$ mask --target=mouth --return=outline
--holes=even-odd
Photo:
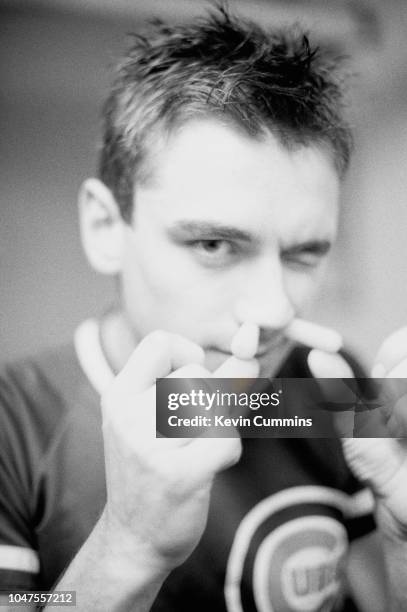
[[[254,356],[254,359],[261,359],[285,348],[291,343],[285,336],[281,336],[277,341],[271,342],[267,344],[260,344],[256,353]],[[226,350],[215,346],[210,346],[204,351],[208,354],[216,354],[224,357],[225,358],[229,358],[233,356],[233,354],[230,350]]]
[[[269,379],[277,373],[289,353],[291,342],[284,337],[276,342],[260,345],[258,350],[254,358],[258,361],[259,367],[259,377]],[[212,372],[214,372],[234,355],[229,351],[216,347],[212,346],[205,348],[206,360],[205,358],[205,366]]]
[[[272,343],[264,344],[260,344],[257,352],[255,356],[256,359],[259,359],[287,347],[289,344],[289,340],[282,335],[278,340]]]

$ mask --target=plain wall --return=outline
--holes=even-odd
[[[2,86],[1,113],[1,166],[0,275],[1,279],[0,336],[2,357],[8,358],[32,351],[39,347],[70,339],[74,327],[86,316],[99,313],[112,300],[112,280],[97,276],[89,269],[81,252],[77,222],[76,194],[84,177],[94,175],[98,142],[100,105],[109,79],[109,70],[114,53],[122,42],[123,29],[109,22],[82,19],[66,15],[30,14],[9,11],[1,16],[1,78]]]

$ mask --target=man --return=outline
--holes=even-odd
[[[156,439],[154,413],[156,378],[311,376],[347,376],[350,370],[343,358],[313,351],[294,346],[288,332],[294,318],[302,314],[316,290],[337,229],[339,186],[349,158],[351,134],[342,117],[342,94],[334,71],[298,32],[266,33],[221,11],[194,25],[175,27],[157,24],[143,37],[138,37],[122,64],[105,108],[105,127],[99,178],[86,181],[80,193],[81,231],[87,257],[97,271],[119,277],[120,305],[97,322],[88,320],[78,331],[74,346],[7,369],[2,384],[0,527],[1,582],[4,591],[32,588],[75,590],[79,610],[326,610],[345,605],[343,561],[348,555],[348,541],[366,534],[374,528],[365,494],[347,467],[338,441],[322,440]],[[395,608],[403,609],[406,544],[402,534],[407,521],[400,483],[405,476],[404,457],[395,445],[358,446],[351,439],[343,444],[354,471],[369,481],[380,498],[378,508]],[[378,578],[371,573],[374,557],[372,548],[354,595],[364,610],[386,609]],[[253,355],[231,355],[231,343],[242,326],[250,324],[261,332]],[[392,345],[382,349],[382,375],[403,357]],[[377,477],[374,460],[389,471]],[[363,547],[356,543],[356,557],[356,563]],[[347,581],[355,588],[352,570]]]

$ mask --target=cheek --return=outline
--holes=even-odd
[[[194,303],[198,309],[203,305],[222,303],[222,309],[232,299],[233,289],[236,285],[232,273],[223,274],[202,266],[187,249],[180,248],[162,240],[154,242],[161,247],[156,249],[151,248],[152,241],[148,240],[135,246],[132,252],[127,254],[125,268],[127,272],[127,284],[133,286],[135,291],[140,291],[143,298],[150,297],[158,301],[164,301],[187,303]]]
[[[127,311],[133,314],[133,320],[136,316],[140,322],[151,320],[151,328],[162,326],[163,313],[172,311],[182,293],[182,284],[171,266],[162,265],[155,257],[138,256],[131,267],[127,266],[122,278],[123,284],[123,295]]]
[[[123,271],[123,295],[125,308],[136,331],[143,335],[157,328],[180,333],[196,340],[203,341],[209,333],[212,327],[224,322],[224,313],[231,309],[228,305],[230,299],[224,282],[203,271],[189,258],[181,253],[161,253],[158,258],[156,253],[150,253],[145,249],[141,252],[133,253],[127,261]]]
[[[144,237],[138,234],[135,242],[129,244],[125,254],[123,269],[123,281],[126,288],[133,294],[138,293],[141,301],[151,298],[158,300],[167,298],[177,293],[186,275],[180,275],[179,262],[175,260],[173,253],[168,252],[168,248],[157,239],[153,240],[148,234]]]
[[[315,297],[319,289],[324,276],[324,271],[322,267],[312,273],[300,273],[291,271],[286,274],[286,280],[285,284],[287,293],[291,303],[297,313],[301,313],[304,309],[308,307]]]

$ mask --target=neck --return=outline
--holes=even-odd
[[[116,375],[124,366],[137,344],[135,337],[125,313],[119,308],[111,310],[104,315],[101,320],[100,334],[102,347],[108,362]]]

